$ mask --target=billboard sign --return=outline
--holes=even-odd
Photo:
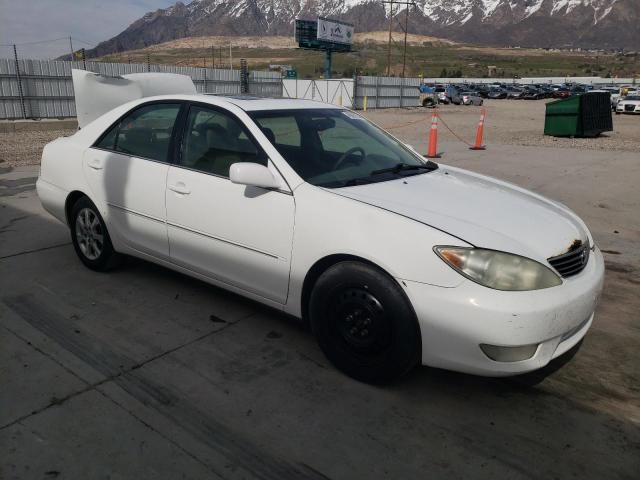
[[[354,25],[339,21],[327,19],[322,17],[318,17],[317,30],[317,39],[325,42],[343,44],[352,46],[354,33]]]

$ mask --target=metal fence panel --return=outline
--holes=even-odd
[[[134,73],[153,72],[161,72],[183,74],[191,77],[198,92],[221,95],[241,95],[240,71],[168,65],[157,65],[95,62],[42,60],[18,59],[20,85],[17,78],[15,61],[11,59],[0,59],[0,119],[15,119],[23,117],[23,101],[26,118],[57,118],[72,117],[76,116],[71,69],[83,69],[108,76],[117,76]],[[280,72],[250,72],[249,85],[249,93],[258,96],[282,97],[282,84]],[[21,100],[19,86],[23,87]]]
[[[370,76],[358,76],[356,79],[356,85],[354,101],[354,107],[357,109],[363,109],[366,97],[367,103],[367,108],[386,108],[409,107],[419,106],[419,92],[418,87],[421,83],[423,79],[417,78],[384,77]]]

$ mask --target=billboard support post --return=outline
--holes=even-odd
[[[331,79],[332,73],[332,50],[328,49],[325,50],[324,71],[324,75],[325,79]]]

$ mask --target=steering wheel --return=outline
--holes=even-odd
[[[333,170],[335,170],[339,167],[347,160],[349,156],[356,152],[360,152],[363,160],[366,156],[366,154],[362,147],[353,147],[344,153],[336,162],[333,167]]]

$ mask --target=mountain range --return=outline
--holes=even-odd
[[[574,47],[635,50],[640,50],[640,0],[415,0],[409,11],[408,31],[464,42],[491,45],[553,48]],[[357,32],[387,30],[390,13],[394,18],[394,30],[400,30],[405,21],[405,5],[395,4],[391,13],[390,5],[379,0],[194,0],[186,4],[179,2],[172,6],[147,13],[118,35],[101,43],[87,54],[92,57],[141,48],[179,38],[198,36],[292,35],[295,18],[315,19],[318,15],[353,22]]]

